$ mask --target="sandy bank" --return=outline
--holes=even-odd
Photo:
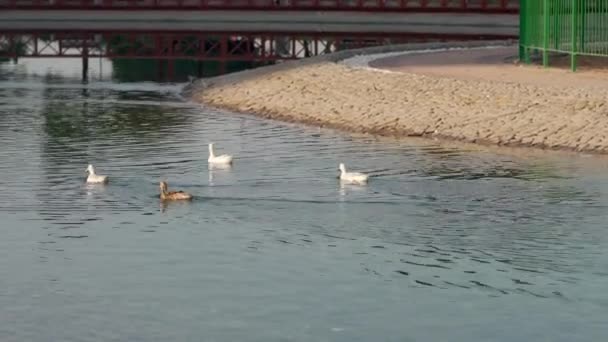
[[[505,61],[515,53],[514,48],[499,47],[494,49],[462,50],[438,53],[399,56],[373,62],[372,66],[393,70],[387,72],[335,63],[335,59],[318,60],[300,64],[297,68],[281,66],[208,81],[189,90],[194,99],[211,105],[239,112],[253,113],[270,118],[336,128],[356,132],[393,136],[430,136],[471,142],[601,152],[608,152],[608,80],[589,73],[574,74],[561,70],[540,70],[534,67],[521,67]],[[422,44],[415,49],[425,48]]]

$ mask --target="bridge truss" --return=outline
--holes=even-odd
[[[344,33],[285,33],[269,32],[245,33],[223,32],[170,32],[104,31],[96,32],[82,31],[16,31],[0,32],[0,57],[9,58],[47,58],[70,57],[74,58],[93,57],[132,59],[188,59],[206,61],[252,61],[269,62],[314,56],[346,49],[391,44],[437,41],[453,41],[516,38],[503,36],[459,34],[397,33],[368,34]]]

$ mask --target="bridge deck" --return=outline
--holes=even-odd
[[[135,11],[121,10],[103,11],[81,10],[2,10],[0,14],[0,31],[29,30],[76,30],[107,31],[111,30],[158,31],[187,31],[274,32],[288,33],[309,32],[358,33],[396,34],[401,33],[417,33],[465,35],[486,35],[510,37],[518,37],[518,16],[501,14],[429,13],[372,13],[329,11],[292,11],[278,12],[256,11],[169,11],[141,10]]]
[[[253,10],[318,10],[329,11],[336,10],[343,11],[382,12],[428,12],[507,13],[516,14],[519,9],[519,0],[0,0],[0,9],[43,9],[47,10],[60,9],[84,9],[93,10],[116,9],[139,10],[144,9],[167,10],[173,9],[182,10],[208,10],[212,9]]]

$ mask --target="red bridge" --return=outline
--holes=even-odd
[[[89,57],[162,59],[170,61],[178,59],[227,62],[232,61],[268,62],[312,56],[350,48],[374,45],[429,41],[518,38],[518,0],[0,0],[0,58],[46,58],[63,57],[82,58],[85,68]],[[172,68],[172,62],[168,62],[168,69]]]
[[[374,12],[438,12],[487,13],[516,14],[519,8],[519,0],[0,0],[0,8],[9,9],[84,9],[88,10],[97,9],[124,10],[245,10],[320,11],[351,11]]]

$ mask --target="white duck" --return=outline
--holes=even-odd
[[[343,163],[339,164],[340,175],[339,177],[341,181],[347,182],[350,183],[360,184],[367,183],[369,176],[365,174],[357,172],[347,172]]]
[[[232,164],[233,158],[232,156],[225,154],[217,156],[214,154],[213,143],[209,143],[209,155],[208,162],[211,164],[224,165],[228,165]]]
[[[100,183],[108,183],[108,176],[98,175],[95,172],[94,168],[90,163],[85,171],[88,172],[88,176],[86,182],[91,184]]]

